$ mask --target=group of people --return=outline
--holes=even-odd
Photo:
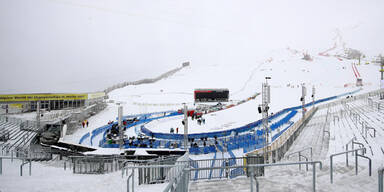
[[[83,129],[86,125],[87,128],[89,125],[89,121],[88,120],[84,120],[83,122],[82,120],[82,125]]]
[[[188,141],[190,142],[190,146],[193,147],[198,147],[198,142],[199,142],[196,138],[196,143],[194,138],[189,138]],[[204,137],[200,138],[201,141],[200,142],[205,148],[207,145],[208,137]],[[217,142],[217,136],[215,139],[215,144],[219,144]]]
[[[170,133],[173,134],[175,133],[175,129],[174,128],[170,128]],[[176,134],[178,134],[179,130],[178,126],[176,129]]]

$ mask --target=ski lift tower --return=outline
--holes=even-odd
[[[268,79],[271,79],[271,77],[265,77],[266,81],[266,82],[262,84],[262,103],[263,104],[259,105],[258,111],[259,109],[259,113],[262,113],[264,133],[264,144],[263,151],[264,159],[264,163],[267,163],[268,159],[268,149],[267,149],[269,141],[269,136],[268,131],[269,133],[268,120],[268,112],[269,108],[268,104],[270,103],[270,86],[268,83]]]

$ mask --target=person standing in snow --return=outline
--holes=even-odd
[[[86,125],[88,128],[89,122],[89,121],[86,121]]]
[[[85,122],[83,120],[82,125],[83,129],[85,126]]]

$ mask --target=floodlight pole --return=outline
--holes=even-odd
[[[37,101],[36,104],[36,120],[37,130],[41,129],[40,128],[41,122],[40,116],[41,117],[40,102],[41,101]]]
[[[384,86],[384,61],[382,56],[381,55],[379,56],[380,58],[381,70],[380,68],[381,77],[380,88],[383,88]],[[384,93],[380,93],[380,99],[384,99]]]
[[[315,107],[315,86],[313,86],[312,89],[312,106]]]
[[[305,113],[305,103],[306,89],[304,82],[302,85],[302,98],[301,96],[302,104],[302,115],[304,119]]]
[[[262,84],[262,105],[261,110],[262,108],[262,113],[264,132],[264,146],[263,151],[264,159],[264,163],[267,163],[268,159],[268,149],[267,149],[269,142],[269,136],[268,131],[269,133],[268,122],[268,112],[269,108],[268,104],[270,103],[270,86],[267,81],[268,79],[272,79],[270,77],[266,77],[266,82]]]
[[[183,102],[184,108],[184,145],[186,152],[187,156],[189,155],[188,144],[188,108],[186,104],[184,103]]]
[[[118,111],[118,118],[119,134],[119,145],[120,149],[122,149],[124,144],[123,135],[124,137],[123,127],[122,120],[123,116],[122,118],[123,114],[123,106],[120,106],[119,104]]]

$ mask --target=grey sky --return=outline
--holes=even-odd
[[[221,64],[226,65],[252,64],[269,49],[284,48],[288,46],[299,49],[314,50],[327,48],[332,45],[333,31],[339,27],[350,46],[362,49],[372,54],[383,53],[383,40],[383,1],[377,0],[366,1],[348,0],[337,1],[329,0],[318,1],[298,0],[289,1],[215,0],[127,0],[0,0],[0,93],[45,92],[81,92],[101,90],[115,83],[155,76],[180,65],[185,61],[191,61],[193,65]]]

